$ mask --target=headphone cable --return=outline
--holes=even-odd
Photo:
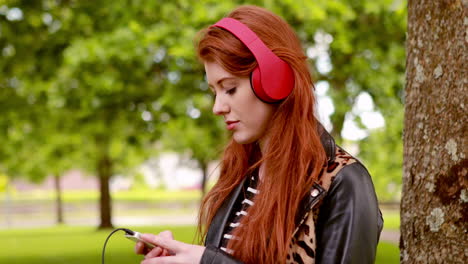
[[[116,232],[121,230],[125,232],[126,234],[130,235],[134,235],[134,232],[132,230],[125,228],[116,228],[118,229],[114,229],[107,237],[104,244],[102,252],[102,264],[106,263],[105,262],[105,253],[106,245],[110,237]]]

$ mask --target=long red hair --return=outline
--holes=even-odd
[[[259,193],[254,200],[254,204],[250,209],[247,216],[241,220],[241,225],[234,230],[234,235],[240,237],[240,240],[230,240],[228,247],[234,251],[233,256],[246,263],[272,263],[285,262],[289,244],[295,227],[295,219],[300,201],[304,197],[317,178],[326,160],[326,156],[317,131],[317,122],[315,116],[315,99],[312,92],[313,85],[306,59],[299,40],[293,30],[283,19],[267,10],[256,6],[239,6],[227,16],[242,22],[255,32],[274,53],[292,67],[295,77],[295,86],[291,94],[277,106],[267,133],[269,138],[267,151],[258,158],[259,148],[255,143],[243,145],[231,140],[226,147],[222,159],[219,180],[203,199],[199,216],[198,230],[203,240],[214,216],[222,203],[239,183],[264,161],[264,176],[258,186]],[[234,35],[220,28],[213,27],[202,30],[197,45],[198,56],[200,60],[218,63],[227,71],[236,76],[248,76],[257,65],[253,54]]]

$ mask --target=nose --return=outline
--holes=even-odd
[[[230,109],[228,104],[222,98],[222,96],[216,96],[214,104],[212,110],[215,115],[223,115],[229,112]]]

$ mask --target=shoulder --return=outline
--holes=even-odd
[[[333,169],[334,174],[331,179],[331,183],[328,192],[328,196],[336,194],[339,191],[345,192],[345,194],[353,194],[358,195],[358,194],[366,191],[370,192],[374,195],[374,189],[372,179],[368,171],[364,165],[358,160],[341,149],[339,151],[340,153],[335,160],[335,164],[328,170]]]
[[[323,200],[319,214],[326,218],[338,215],[349,217],[371,215],[378,217],[379,215],[378,201],[372,179],[367,169],[361,162],[341,149],[335,160],[337,169],[333,170],[334,173],[329,187]]]
[[[326,190],[338,184],[342,181],[343,174],[350,173],[354,170],[355,164],[359,164],[358,166],[364,167],[358,160],[341,148],[335,145],[334,153],[329,159],[326,165],[319,176],[318,184],[319,184]]]
[[[357,159],[345,151],[337,146],[335,158],[322,173],[319,184],[325,187],[326,193],[322,201],[323,205],[321,210],[321,214],[326,214],[330,210],[342,209],[347,211],[350,210],[361,212],[373,209],[377,209],[377,198],[371,176],[365,166]]]
[[[335,171],[334,177],[320,207],[316,224],[317,232],[317,258],[323,262],[332,263],[341,262],[364,263],[372,262],[375,255],[375,251],[383,225],[383,220],[379,209],[376,195],[370,174],[363,164],[360,161],[343,151],[343,156],[337,156],[335,167],[339,168]],[[343,252],[342,256],[335,256],[333,252]]]

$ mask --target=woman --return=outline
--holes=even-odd
[[[173,240],[169,230],[157,235],[144,234],[143,239],[158,246],[148,252],[140,242],[135,247],[137,253],[146,255],[143,264],[158,263],[373,263],[379,237],[383,224],[371,178],[362,164],[339,147],[317,121],[315,115],[315,99],[311,90],[313,86],[305,57],[298,39],[288,24],[275,14],[256,6],[240,6],[225,18],[201,32],[201,38],[197,45],[198,56],[204,64],[209,86],[215,95],[213,113],[224,118],[226,128],[232,132],[232,138],[224,152],[219,180],[202,202],[199,218],[199,230],[204,240],[204,246],[192,245]]]

